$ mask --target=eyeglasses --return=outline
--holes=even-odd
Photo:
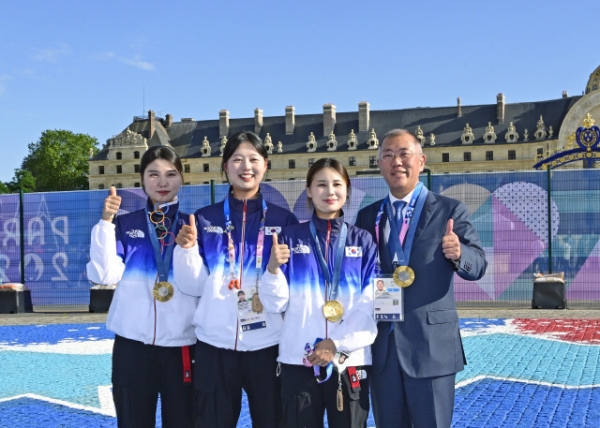
[[[391,163],[396,157],[399,157],[401,161],[405,161],[412,157],[415,153],[408,151],[403,150],[398,153],[397,154],[392,152],[391,151],[382,153],[380,157],[380,160],[387,163]]]

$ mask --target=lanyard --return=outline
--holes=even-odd
[[[375,225],[377,242],[379,243],[380,237],[380,223],[384,212],[386,212],[390,228],[389,247],[393,256],[395,255],[399,264],[404,266],[408,265],[417,226],[426,199],[427,189],[419,182],[414,191],[410,202],[405,213],[401,230],[399,233],[396,225],[391,207],[389,196],[384,199],[377,215]],[[402,238],[403,242],[399,242]]]
[[[333,275],[333,279],[331,279],[330,273],[317,236],[316,228],[312,219],[310,221],[310,229],[316,248],[319,261],[326,283],[326,295],[327,293],[327,286],[330,284],[329,296],[325,296],[327,301],[337,299],[338,289],[346,240],[347,230],[347,225],[342,222],[342,227],[339,235],[337,249],[336,247]],[[328,228],[326,240],[326,250],[327,252],[330,240],[331,228],[331,224],[328,220]]]
[[[266,222],[267,206],[266,202],[261,195],[262,217],[259,228],[256,249],[256,264],[257,286],[260,280],[260,275],[262,271],[262,263],[264,247],[265,226]],[[230,210],[229,197],[227,197],[224,202],[224,213],[226,221],[226,229],[228,237],[228,249],[229,267],[231,276],[235,278],[235,246],[232,234],[234,227],[232,223]],[[245,239],[245,229],[247,204],[245,199],[243,205],[242,227],[240,249],[240,280],[242,279],[243,267],[243,262]]]
[[[145,211],[147,223],[147,228],[154,252],[154,256],[158,272],[159,280],[162,281],[168,282],[168,277],[173,251],[175,245],[167,246],[164,256],[162,254],[162,248],[166,245],[160,245],[156,230],[150,219],[150,215],[146,206]],[[178,219],[178,213],[176,213],[169,232],[174,233]],[[168,210],[168,204],[163,204],[157,208],[167,206],[167,212]]]

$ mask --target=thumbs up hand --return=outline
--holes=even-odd
[[[273,274],[277,274],[281,265],[288,262],[290,257],[290,251],[289,247],[285,244],[278,244],[278,237],[276,233],[272,233],[273,241],[271,249],[271,253],[269,261],[267,265],[269,272]]]
[[[192,248],[195,244],[197,240],[197,229],[194,214],[189,214],[189,225],[183,225],[178,234],[175,240],[177,244],[181,247],[185,249]]]
[[[453,231],[453,219],[449,219],[447,223],[446,228],[445,235],[442,240],[442,249],[445,256],[448,259],[456,261],[460,259],[461,253],[461,249],[460,242],[458,237]]]
[[[117,195],[116,189],[114,186],[110,186],[109,196],[105,199],[102,214],[102,219],[106,221],[111,222],[116,214],[117,214],[121,203],[121,197]]]

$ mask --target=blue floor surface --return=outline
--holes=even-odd
[[[465,370],[457,375],[455,411],[452,427],[600,427],[600,323],[595,320],[462,319],[461,328],[468,364]],[[72,325],[18,326],[0,327],[0,364],[2,371],[0,386],[0,427],[116,427],[110,389],[110,366],[113,335],[101,324],[78,324]],[[251,427],[246,400],[237,427]],[[367,426],[375,426],[372,415]]]

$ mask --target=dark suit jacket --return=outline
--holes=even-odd
[[[415,280],[410,287],[404,289],[404,321],[395,323],[393,336],[389,334],[389,322],[379,322],[377,338],[372,346],[373,362],[373,372],[378,373],[383,369],[389,340],[395,338],[397,351],[402,369],[410,376],[418,378],[443,376],[461,371],[466,363],[459,330],[458,315],[454,298],[453,275],[455,271],[465,280],[478,280],[484,275],[487,264],[478,234],[470,221],[466,206],[458,201],[429,191],[419,220],[408,265],[415,271]],[[455,267],[443,254],[441,245],[447,222],[450,218],[454,219],[453,231],[457,234],[461,243],[461,256],[459,265]],[[382,199],[360,210],[357,217],[356,226],[366,229],[375,237],[375,221]],[[387,217],[384,213],[380,226],[379,254],[383,273],[393,273],[393,267],[384,232]]]

